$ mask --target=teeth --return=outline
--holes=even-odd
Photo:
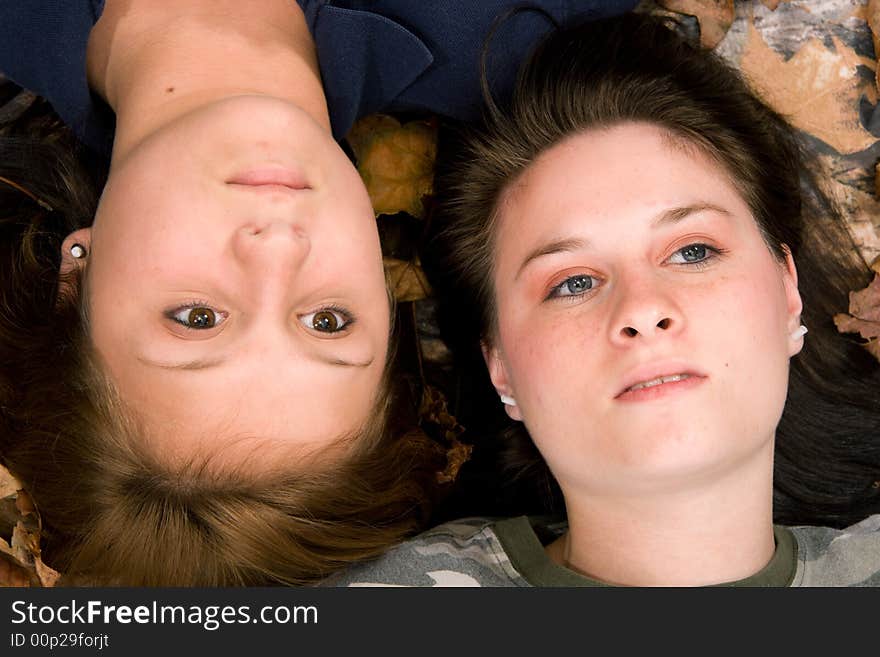
[[[664,383],[681,381],[691,376],[687,374],[678,374],[661,377],[648,381],[636,384],[628,388],[628,391],[634,391],[659,385]]]

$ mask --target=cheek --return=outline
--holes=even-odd
[[[598,381],[602,371],[603,330],[598,317],[578,313],[576,307],[554,314],[553,318],[520,317],[517,322],[500,323],[499,336],[507,367],[507,376],[527,416],[532,422],[581,414],[590,396],[591,381]]]
[[[787,307],[781,280],[775,270],[768,270],[766,276],[733,277],[720,284],[716,291],[719,298],[726,299],[723,305],[709,298],[703,300],[705,320],[699,330],[708,355],[714,352],[718,359],[716,366],[718,375],[727,382],[721,389],[725,391],[720,404],[730,410],[729,422],[739,422],[751,416],[761,426],[777,422],[787,392],[788,372]],[[743,413],[743,409],[751,409],[750,413]],[[743,427],[744,431],[758,427]]]

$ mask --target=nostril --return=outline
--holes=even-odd
[[[638,333],[638,331],[632,327],[626,327],[623,329],[625,334],[630,337],[635,337]]]
[[[663,330],[665,330],[669,328],[671,321],[669,318],[664,318],[659,322],[657,323],[657,327]]]

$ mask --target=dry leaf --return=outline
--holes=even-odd
[[[416,301],[431,296],[431,287],[417,259],[412,261],[408,261],[385,257],[383,261],[387,280],[396,300],[400,302]]]
[[[418,218],[423,217],[425,209],[423,199],[433,193],[433,179],[437,148],[437,125],[435,121],[421,120],[401,124],[397,119],[384,115],[372,115],[358,121],[347,138],[356,158],[358,170],[366,186],[376,215],[404,212]]]
[[[41,585],[44,587],[54,587],[60,577],[60,573],[51,568],[42,561],[41,557],[37,556],[34,560],[34,564],[36,573]]]
[[[0,536],[0,586],[53,586],[61,575],[42,561],[40,544],[41,536],[41,523],[39,515],[31,497],[22,487],[19,481],[0,465],[0,500],[3,500],[2,519],[3,534],[11,530],[11,536]]]
[[[723,39],[730,27],[735,17],[734,0],[659,0],[658,4],[664,8],[670,11],[696,16],[700,26],[701,47],[708,49],[712,49]]]
[[[834,316],[834,322],[839,332],[844,333],[859,333],[860,336],[869,341],[863,346],[880,361],[880,341],[876,338],[880,337],[880,272],[880,265],[876,260],[872,267],[875,271],[875,276],[869,286],[861,290],[849,292],[849,314],[841,313]]]
[[[449,413],[445,397],[441,391],[427,384],[423,391],[419,414],[423,423],[430,423],[438,429],[444,442],[449,445],[446,449],[447,461],[444,471],[437,473],[437,483],[449,483],[455,480],[462,465],[469,460],[473,447],[460,441],[459,436],[464,432],[464,428],[458,422],[454,416]]]
[[[0,499],[12,496],[16,494],[18,490],[22,489],[21,483],[4,467],[0,464]]]
[[[740,63],[741,69],[755,85],[766,100],[797,127],[825,142],[842,154],[858,152],[874,144],[877,140],[859,123],[859,98],[864,94],[875,95],[873,85],[867,83],[857,74],[857,66],[864,65],[875,71],[877,62],[858,55],[837,38],[832,36],[833,48],[826,48],[819,39],[810,39],[788,60],[771,48],[750,21],[748,28],[748,38]]]

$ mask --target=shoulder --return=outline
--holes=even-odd
[[[798,548],[798,563],[794,586],[880,586],[880,513],[849,527],[842,529],[809,526],[789,527],[797,540]]]
[[[352,567],[324,581],[320,586],[412,586],[416,587],[529,586],[512,566],[493,528],[495,520],[490,518],[466,518],[437,526],[389,550],[379,558]]]

